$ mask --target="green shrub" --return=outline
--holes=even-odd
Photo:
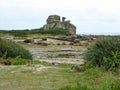
[[[3,63],[6,65],[23,65],[27,64],[31,62],[31,60],[27,60],[20,57],[20,56],[16,56],[18,57],[12,58],[10,57],[6,59],[3,59]]]
[[[18,44],[9,40],[4,40],[0,39],[0,57],[3,57],[4,55],[4,58],[9,58],[10,57],[14,58],[18,56],[19,56],[24,59],[31,59],[32,61],[32,56],[29,51],[24,48]]]
[[[120,51],[115,51],[117,52],[112,52],[112,56],[110,57],[104,57],[103,59],[103,63],[104,61],[103,65],[107,71],[109,69],[112,71],[117,71],[117,70],[120,66]]]
[[[92,62],[93,65],[96,66],[101,67],[101,66],[105,67],[106,70],[109,70],[111,67],[118,68],[120,64],[120,38],[118,37],[112,37],[110,38],[104,38],[97,41],[95,42],[97,43],[91,44],[88,48],[88,49],[85,53],[85,59]]]
[[[91,61],[87,61],[88,62],[85,62],[84,66],[86,71],[88,69],[94,68],[94,66]]]

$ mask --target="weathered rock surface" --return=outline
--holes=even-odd
[[[61,17],[58,15],[50,15],[46,21],[48,23],[46,24],[41,28],[44,30],[49,30],[51,28],[61,28],[69,30],[70,34],[74,34],[72,35],[76,34],[76,26],[70,23],[70,20],[64,20],[67,18],[63,17],[62,16],[62,20],[61,22]]]

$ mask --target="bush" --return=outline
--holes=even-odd
[[[118,67],[120,64],[120,38],[118,37],[112,37],[108,38],[104,38],[97,41],[95,41],[97,42],[89,46],[87,51],[85,53],[85,59],[92,62],[93,65],[96,66],[101,67],[101,66],[105,67],[106,70],[108,70],[112,68],[118,68]]]
[[[2,64],[3,63],[6,65],[24,65],[28,63],[31,63],[31,60],[27,60],[22,58],[19,56],[18,56],[14,58],[10,58],[10,57],[7,59],[3,59],[3,60]]]
[[[19,56],[24,59],[28,59],[32,60],[32,56],[29,51],[24,48],[18,44],[9,40],[4,40],[0,39],[0,57],[3,57],[3,55],[5,59],[6,57],[6,59],[10,57],[13,58],[17,57],[18,56]]]

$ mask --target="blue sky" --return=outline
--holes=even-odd
[[[50,15],[56,14],[61,16],[65,16],[67,20],[71,20],[71,24],[72,23],[77,26],[77,34],[116,34],[120,35],[120,1],[118,0],[0,0],[0,29],[4,29],[8,30],[15,29],[28,29],[39,28],[43,26],[46,22],[47,17]]]

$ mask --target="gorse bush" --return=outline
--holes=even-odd
[[[0,39],[0,57],[4,57],[2,58],[6,59],[10,57],[14,58],[18,56],[19,56],[24,59],[30,59],[31,61],[32,57],[32,56],[30,52],[18,44],[9,40],[4,40]]]
[[[110,38],[104,38],[97,41],[95,42],[97,43],[91,44],[88,48],[88,49],[85,54],[85,59],[92,62],[93,65],[95,66],[102,67],[100,66],[105,67],[106,70],[110,70],[117,69],[119,67],[120,63],[120,37],[112,37]]]

